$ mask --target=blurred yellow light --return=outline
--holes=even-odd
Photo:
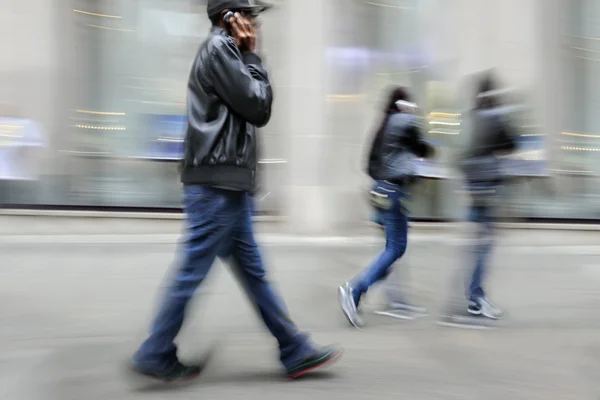
[[[331,94],[326,96],[327,101],[354,101],[359,99],[363,96],[360,94],[351,94],[347,95],[337,94]]]
[[[121,19],[122,17],[117,15],[113,15],[101,14],[90,12],[85,11],[76,9],[73,9],[73,12],[89,15],[94,16],[109,18]]]
[[[600,152],[600,148],[590,148],[578,147],[566,146],[562,146],[561,148],[562,150],[577,151],[587,151]]]
[[[436,112],[431,112],[429,115],[432,117],[459,117],[462,115],[459,113],[454,113]]]
[[[457,135],[460,133],[455,131],[453,132],[445,131],[435,130],[430,130],[429,133],[432,134],[452,135]]]
[[[124,32],[134,32],[134,30],[128,29],[110,28],[111,27],[102,26],[91,24],[87,24],[87,26],[95,28],[108,30]]]
[[[96,115],[112,115],[125,116],[126,114],[127,113],[119,112],[105,112],[86,110],[76,110],[76,112],[81,113]]]
[[[600,138],[600,135],[596,134],[583,134],[577,133],[563,132],[560,134],[568,136],[580,137],[593,138]]]
[[[404,10],[410,10],[411,8],[412,7],[403,6],[391,5],[373,2],[369,1],[365,1],[365,4],[382,7],[399,9]]]
[[[83,129],[105,130],[114,130],[123,131],[127,129],[124,127],[114,127],[102,126],[82,125],[75,125],[75,127]]]
[[[460,126],[460,123],[445,122],[439,121],[431,121],[429,122],[431,125],[435,125],[452,126]]]

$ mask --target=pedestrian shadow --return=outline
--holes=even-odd
[[[317,381],[334,379],[337,375],[332,371],[324,370],[311,372],[295,379],[290,379],[282,372],[278,370],[250,371],[237,371],[230,373],[224,370],[218,375],[207,376],[206,379],[203,379],[203,383],[209,385],[232,384],[246,384],[272,382],[275,383],[292,383],[296,381]]]
[[[234,385],[274,383],[275,384],[292,384],[297,381],[305,382],[312,381],[325,381],[334,379],[338,376],[332,371],[318,371],[312,372],[295,379],[288,378],[285,374],[280,371],[271,370],[261,371],[235,371],[231,373],[224,370],[218,374],[213,373],[201,374],[198,378],[179,383],[165,383],[145,378],[137,378],[138,383],[132,389],[133,392],[140,393],[163,393],[187,389],[193,386],[203,387],[210,387]]]

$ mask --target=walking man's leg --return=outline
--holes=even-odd
[[[135,354],[133,361],[135,369],[140,373],[169,381],[196,374],[200,371],[197,367],[184,367],[177,359],[177,350],[174,340],[182,327],[186,306],[198,287],[206,277],[224,241],[229,240],[235,219],[236,199],[224,191],[201,186],[186,187],[184,205],[186,216],[187,233],[183,247],[184,251],[183,259],[166,291],[160,308],[151,328],[150,335]]]
[[[313,345],[305,334],[300,332],[290,317],[282,299],[277,293],[274,286],[268,282],[259,249],[254,237],[251,215],[250,199],[247,195],[245,210],[237,223],[233,233],[233,243],[232,247],[233,269],[246,291],[250,299],[254,303],[266,326],[278,341],[280,350],[280,359],[290,376],[294,378],[321,366],[332,362],[341,356],[341,349],[336,347],[318,348]]]

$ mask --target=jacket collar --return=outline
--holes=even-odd
[[[216,35],[229,36],[229,34],[226,30],[222,28],[217,26],[213,26],[210,31],[212,35],[213,34]]]

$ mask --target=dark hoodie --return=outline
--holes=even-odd
[[[480,84],[476,100],[476,107],[472,112],[473,124],[471,141],[461,164],[468,181],[497,181],[503,178],[499,155],[513,152],[516,146],[511,126],[505,113],[500,106],[499,93],[495,89],[490,77],[486,77]]]

